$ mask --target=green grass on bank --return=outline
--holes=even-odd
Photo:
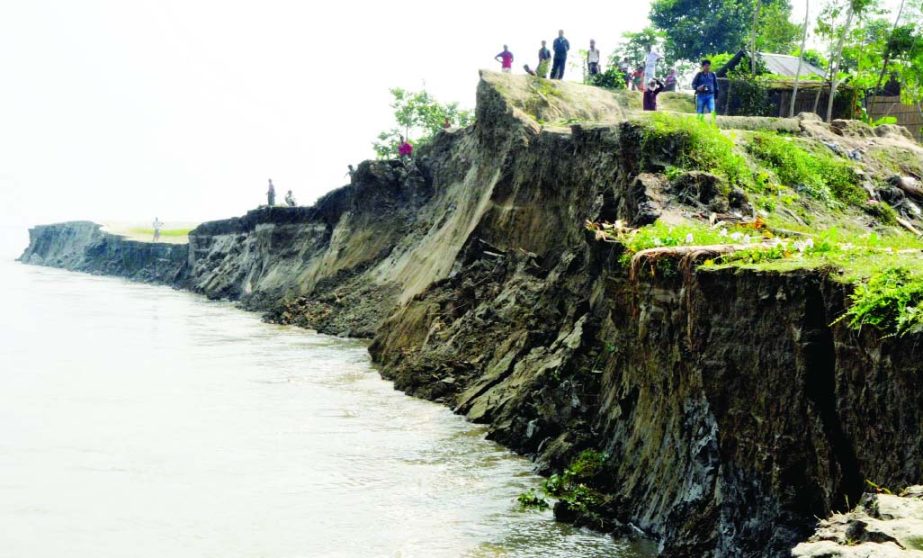
[[[655,247],[718,245],[734,245],[735,251],[702,263],[701,269],[744,269],[756,271],[788,272],[803,269],[825,269],[836,280],[855,286],[847,312],[841,318],[852,328],[873,327],[890,336],[923,332],[923,239],[910,234],[895,232],[884,234],[873,232],[844,231],[834,228],[815,234],[800,234],[796,237],[774,234],[769,227],[737,226],[711,226],[693,222],[673,227],[660,222],[634,231],[590,226],[599,234],[619,241],[626,247],[625,264],[636,252]],[[661,273],[672,268],[660,265],[654,269]]]
[[[642,144],[642,152],[649,161],[668,160],[677,170],[698,170],[711,172],[722,178],[729,186],[738,186],[749,190],[753,190],[753,177],[746,159],[735,146],[733,139],[714,126],[700,121],[694,116],[660,113],[652,113],[643,124],[644,128]]]
[[[176,229],[161,229],[160,233],[161,237],[183,237],[188,236],[192,229],[190,228],[180,228]],[[142,236],[148,236],[153,237],[154,233],[154,228],[134,227],[127,230],[130,234]]]

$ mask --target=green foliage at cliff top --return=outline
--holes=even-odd
[[[906,233],[894,232],[883,234],[833,228],[795,237],[774,234],[767,226],[757,230],[750,226],[711,226],[692,222],[680,225],[670,225],[658,222],[635,231],[596,228],[597,234],[619,240],[627,249],[624,265],[637,252],[650,248],[679,246],[734,245],[737,251],[704,262],[703,269],[737,269],[764,272],[789,272],[802,269],[827,270],[834,279],[855,286],[850,306],[841,318],[852,328],[873,327],[891,336],[923,332],[923,239]]]
[[[650,114],[644,123],[645,127],[642,149],[649,158],[655,159],[661,156],[679,168],[691,170],[706,170],[722,177],[732,186],[750,187],[753,182],[747,161],[743,155],[736,149],[734,141],[715,126],[691,116],[662,113]]]
[[[779,183],[830,205],[836,204],[857,205],[864,204],[869,195],[859,186],[853,163],[832,154],[826,147],[810,146],[802,140],[770,133],[760,132],[754,134],[746,148],[760,163],[773,172]]]
[[[414,146],[420,146],[429,142],[444,126],[446,119],[453,126],[464,127],[473,122],[474,116],[472,111],[461,109],[458,103],[441,103],[424,90],[414,92],[398,88],[390,89],[392,97],[391,107],[394,115],[395,127],[380,133],[373,145],[378,158],[397,158],[401,135],[405,136]]]
[[[161,237],[183,237],[188,236],[192,229],[190,228],[179,228],[175,229],[161,229],[160,233]],[[153,228],[138,227],[134,227],[128,230],[129,233],[142,236],[149,236],[153,237],[154,232]]]
[[[865,326],[869,326],[899,335],[923,332],[923,272],[899,264],[884,269],[865,282],[859,283],[851,296],[852,304],[843,318],[848,320],[850,326],[857,329]]]
[[[859,186],[858,163],[833,154],[819,142],[810,142],[771,131],[723,131],[710,123],[690,116],[656,112],[638,121],[645,127],[642,151],[649,161],[669,161],[676,171],[693,170],[710,172],[722,178],[729,186],[760,194],[771,193],[791,199],[802,197],[812,198],[832,208],[856,207],[862,210],[869,195]]]
[[[812,245],[798,254],[783,245],[770,248],[759,246],[733,253],[707,265],[712,266],[783,272],[799,269],[828,269],[836,280],[855,285],[850,307],[842,318],[852,327],[858,329],[868,325],[889,334],[923,333],[923,239],[907,234],[896,234],[881,236],[874,233],[859,235],[844,233],[834,229],[812,237]]]

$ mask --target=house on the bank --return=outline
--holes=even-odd
[[[741,50],[716,72],[721,86],[717,101],[718,114],[785,117],[789,115],[795,80],[798,70],[799,58],[794,56],[760,52],[756,53],[755,75],[750,71],[754,66],[749,51]],[[813,111],[825,118],[830,86],[825,80],[826,71],[804,60],[801,68],[794,114]],[[852,118],[855,112],[856,100],[856,91],[847,84],[841,84],[837,91],[833,114],[833,118]]]
[[[799,58],[795,56],[758,52],[756,69],[758,75],[771,75],[793,80],[798,72]],[[715,71],[719,78],[726,78],[727,74],[739,69],[746,69],[749,73],[751,61],[747,51],[741,50],[736,54],[721,68]],[[817,78],[824,79],[827,71],[803,60],[800,74],[801,78],[807,80]]]

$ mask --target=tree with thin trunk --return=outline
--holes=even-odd
[[[759,32],[759,21],[762,3],[761,0],[754,0],[753,17],[751,31],[749,54],[751,75],[755,75],[757,66],[756,54],[757,46],[757,39]]]
[[[902,0],[899,7],[891,32],[889,36],[889,40],[886,44],[882,67],[877,83],[875,88],[876,92],[880,90],[882,82],[886,73],[892,52],[892,47],[890,38],[893,38],[898,27],[904,10],[905,0]]]
[[[856,14],[856,7],[862,4],[864,0],[849,0],[848,5],[847,19],[839,37],[834,51],[834,55],[830,62],[830,89],[827,106],[826,117],[826,122],[832,122],[833,107],[836,91],[841,81],[839,77],[840,64],[845,41],[848,34],[851,28],[853,20]]]
[[[806,0],[805,17],[799,54],[799,60],[794,81],[792,96],[790,106],[789,116],[793,118],[796,105],[796,101],[798,93],[800,77],[804,59],[804,53],[806,46],[806,40],[808,35],[808,31],[810,10],[810,0]]]

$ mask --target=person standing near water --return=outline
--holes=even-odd
[[[570,46],[569,42],[564,36],[564,30],[559,30],[558,36],[553,43],[554,56],[551,74],[551,79],[555,79],[559,80],[563,79],[564,72],[568,53]]]
[[[269,179],[269,183],[267,193],[267,197],[268,207],[273,207],[275,204],[275,189],[271,179]]]
[[[156,216],[152,224],[153,232],[153,242],[159,241],[161,235],[161,231],[163,224]]]

